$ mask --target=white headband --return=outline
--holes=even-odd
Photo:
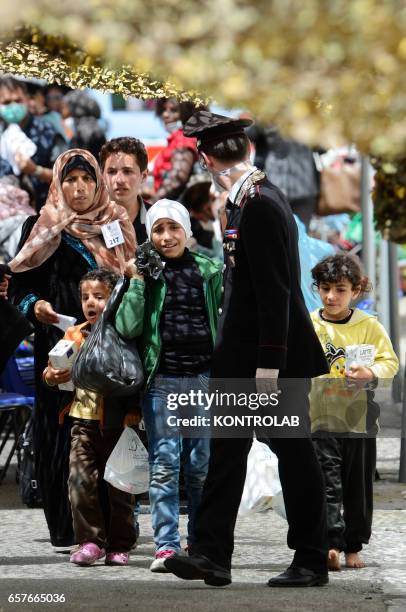
[[[189,213],[185,206],[176,201],[167,199],[160,199],[147,211],[145,224],[148,237],[148,239],[151,239],[151,234],[152,228],[156,221],[160,219],[167,218],[179,223],[184,229],[187,239],[192,236],[191,225]]]

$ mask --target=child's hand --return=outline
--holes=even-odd
[[[68,369],[59,369],[53,368],[50,363],[44,371],[44,378],[48,385],[55,386],[67,382],[71,380],[71,371]]]
[[[362,388],[365,384],[371,382],[375,377],[374,373],[369,368],[365,367],[359,365],[355,363],[351,365],[350,370],[346,371],[345,375],[347,380],[351,383],[358,388]]]
[[[132,258],[126,265],[124,270],[124,274],[129,277],[132,278],[143,281],[144,280],[143,276],[139,273],[137,267],[135,263],[135,258]]]

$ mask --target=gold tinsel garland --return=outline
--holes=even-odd
[[[194,91],[186,92],[182,91],[169,82],[161,82],[144,73],[137,73],[133,68],[126,66],[116,69],[104,66],[97,58],[91,57],[62,37],[55,37],[45,36],[36,30],[21,29],[19,33],[21,39],[0,43],[0,68],[1,72],[62,84],[75,89],[91,88],[110,93],[117,93],[125,97],[150,98],[175,97],[182,101],[193,101],[197,106],[208,103]]]

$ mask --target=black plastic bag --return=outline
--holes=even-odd
[[[157,280],[161,274],[166,264],[162,261],[158,252],[153,245],[151,241],[147,240],[136,249],[135,261],[138,271],[146,277],[149,277]]]
[[[81,349],[74,363],[72,371],[72,380],[75,387],[89,390],[98,393],[105,397],[113,396],[117,397],[133,395],[139,390],[143,383],[144,379],[143,369],[137,348],[136,340],[128,340],[121,338],[114,326],[114,317],[129,284],[129,278],[123,277],[118,281],[104,310]]]

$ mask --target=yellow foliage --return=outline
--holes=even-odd
[[[171,0],[89,0],[70,0],[68,4],[51,0],[16,0],[0,3],[0,32],[3,42],[0,48],[1,70],[30,75],[34,65],[38,75],[57,78],[66,83],[83,83],[105,90],[122,90],[126,95],[161,96],[171,91],[184,98],[200,95],[204,99],[211,98],[228,107],[246,108],[264,121],[277,123],[285,134],[303,133],[308,142],[324,144],[332,140],[356,142],[361,150],[394,153],[405,150],[406,118],[406,89],[404,76],[406,64],[406,6],[401,0],[305,0]],[[34,34],[21,33],[7,34],[22,22],[38,29]],[[83,73],[83,64],[101,69],[88,75]],[[120,85],[119,79],[124,66],[126,78]]]

